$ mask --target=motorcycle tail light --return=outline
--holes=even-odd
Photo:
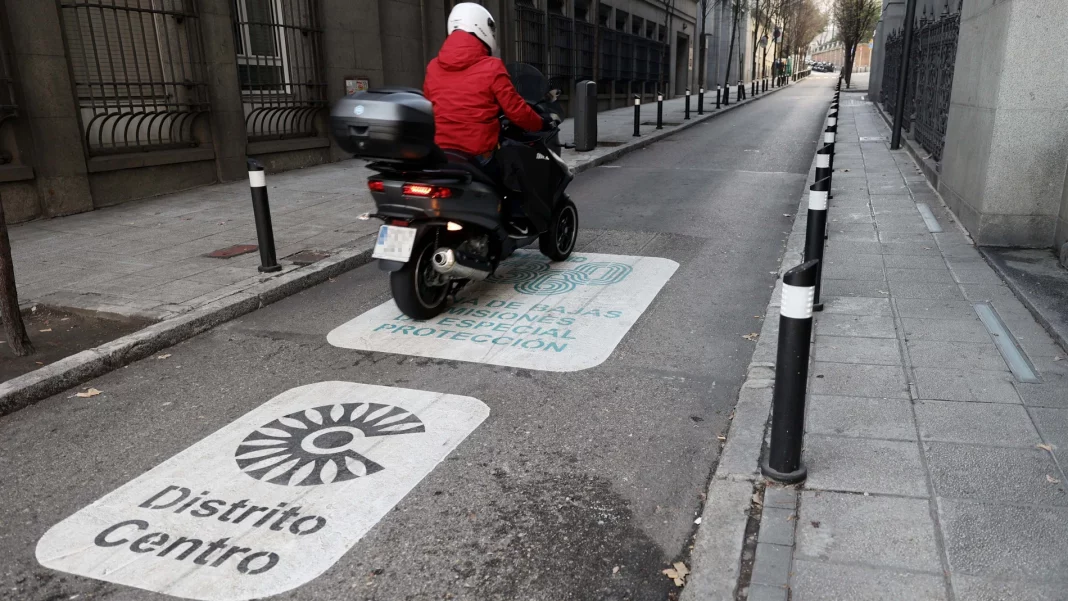
[[[432,198],[450,198],[452,195],[452,190],[448,187],[425,184],[405,184],[402,189],[404,195]]]
[[[385,190],[384,182],[380,180],[369,180],[368,183],[368,187],[370,191],[375,192],[384,192]]]

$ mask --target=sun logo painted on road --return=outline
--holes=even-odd
[[[370,475],[386,469],[358,451],[374,446],[370,439],[377,437],[425,432],[424,424],[414,414],[400,407],[375,403],[341,403],[299,411],[278,418],[253,431],[238,446],[234,457],[242,471],[255,479],[284,486],[310,486],[343,481]]]

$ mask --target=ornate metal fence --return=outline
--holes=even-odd
[[[198,145],[193,131],[196,118],[209,110],[201,50],[202,46],[196,0],[64,0],[60,5],[83,131],[88,151],[92,155]]]
[[[576,80],[592,79],[594,75],[594,53],[596,28],[593,24],[580,21],[576,21],[576,35],[577,54]]]
[[[517,38],[516,42],[517,60],[535,67],[544,73],[546,65],[545,50],[545,13],[533,6],[517,3],[516,8],[516,26]]]
[[[941,160],[951,94],[960,22],[960,14],[956,13],[932,22],[921,28],[918,37],[918,53],[915,72],[915,139],[937,160]]]
[[[239,79],[245,109],[247,134],[250,141],[313,136],[317,135],[315,119],[326,107],[326,83],[322,67],[322,29],[316,0],[233,0],[232,13]]]
[[[914,31],[903,113],[903,129],[911,131],[918,142],[937,161],[941,160],[949,108],[960,23],[960,3],[956,13],[949,13],[948,8],[938,19],[928,20],[925,13]],[[901,70],[904,48],[903,31],[895,30],[888,34],[885,43],[883,75],[880,99],[887,111],[892,114],[895,110],[898,81]]]
[[[550,52],[548,70],[546,74],[550,82],[551,87],[563,90],[571,90],[569,84],[572,80],[574,72],[573,22],[571,18],[562,15],[550,14],[549,18]]]
[[[0,33],[5,39],[0,39],[0,124],[18,116],[18,106],[15,95],[14,83],[8,50],[7,27],[0,27]],[[0,148],[0,164],[7,164],[13,160],[14,153],[12,149],[13,143],[8,136],[3,136]]]

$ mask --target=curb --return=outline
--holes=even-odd
[[[370,262],[371,249],[358,250],[350,248],[341,250],[338,254],[308,266],[291,270],[259,284],[208,303],[192,311],[164,320],[100,346],[86,350],[0,384],[0,416],[4,416],[64,390],[69,389],[211,329],[220,324],[248,313]],[[689,122],[645,136],[602,155],[574,166],[573,171],[577,174],[614,160],[628,153],[648,146],[661,139],[799,83],[793,82],[693,119]]]
[[[744,380],[720,456],[706,495],[706,501],[691,557],[691,576],[678,601],[734,601],[740,578],[743,574],[743,554],[747,541],[747,528],[752,520],[760,521],[764,483],[759,471],[759,464],[766,438],[773,391],[779,320],[778,316],[783,272],[802,262],[804,243],[808,189],[806,185],[796,209],[793,226],[785,245],[778,272],[778,278],[765,313],[765,319]],[[811,181],[814,176],[815,160],[814,155],[806,180]],[[769,486],[767,490],[788,490],[792,495],[794,489]]]

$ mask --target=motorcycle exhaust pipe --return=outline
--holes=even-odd
[[[483,280],[489,276],[490,272],[468,267],[457,263],[454,251],[449,248],[442,247],[435,252],[432,258],[432,265],[435,271],[450,278],[455,279]]]

